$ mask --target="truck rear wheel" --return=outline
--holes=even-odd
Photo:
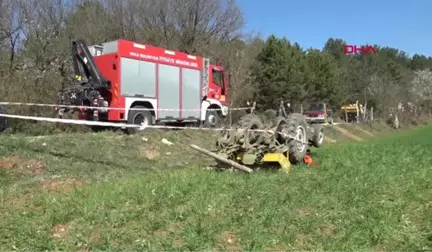
[[[126,130],[128,134],[135,134],[144,130],[147,126],[152,125],[153,117],[150,111],[146,110],[129,110],[127,124],[141,125],[139,126],[141,127],[134,127],[136,128],[128,127]],[[135,109],[148,109],[147,107],[140,105],[138,105],[133,107]]]

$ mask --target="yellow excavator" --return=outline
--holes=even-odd
[[[362,104],[357,101],[355,102],[357,103],[344,105],[341,108],[341,112],[340,117],[343,121],[349,123],[362,121],[362,120],[365,116],[365,109]]]

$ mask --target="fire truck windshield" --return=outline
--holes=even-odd
[[[222,88],[224,88],[224,84],[223,73],[222,71],[217,71],[219,70],[212,69],[212,82]]]

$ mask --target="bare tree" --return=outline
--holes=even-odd
[[[416,99],[417,103],[424,105],[432,105],[432,73],[430,70],[426,69],[427,70],[418,70],[414,72],[414,76],[413,79],[410,84],[411,84],[410,91],[414,98]]]
[[[234,0],[218,1],[195,0],[175,1],[175,0],[171,3],[174,7],[174,18],[175,26],[178,27],[180,35],[180,49],[192,53],[199,51],[199,47],[210,44],[212,40],[226,41],[234,37],[239,30],[243,25],[243,18],[239,8]]]

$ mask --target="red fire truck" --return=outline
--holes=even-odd
[[[214,128],[228,112],[227,102],[228,82],[223,68],[218,65],[211,65],[209,59],[176,51],[125,40],[118,40],[104,43],[100,45],[87,46],[83,40],[77,40],[72,42],[72,52],[75,74],[75,78],[79,83],[69,88],[62,90],[59,95],[61,105],[89,106],[93,108],[71,110],[61,106],[57,108],[60,114],[69,111],[79,111],[79,119],[113,122],[124,122],[141,125],[141,128],[127,128],[130,133],[145,129],[145,126],[161,122],[165,123],[169,122],[182,123],[200,122]]]

